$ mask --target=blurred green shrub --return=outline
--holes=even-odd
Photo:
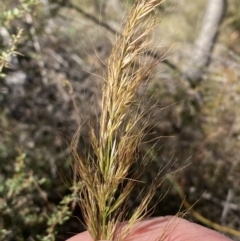
[[[40,187],[46,182],[46,178],[40,178],[31,171],[27,170],[25,158],[26,158],[26,154],[21,152],[14,163],[12,176],[4,180],[1,180],[0,187],[0,196],[2,197],[0,200],[0,211],[1,215],[0,220],[0,240],[25,240],[26,236],[28,236],[35,240],[54,241],[57,234],[56,226],[61,225],[66,221],[67,221],[72,213],[70,209],[69,205],[74,199],[73,194],[67,195],[61,201],[58,206],[52,209],[47,207],[48,206],[47,193]],[[46,202],[46,208],[42,210],[39,209],[39,202]],[[46,226],[46,235],[39,235],[41,227]],[[49,208],[51,212],[48,211]]]
[[[39,211],[37,207],[34,203],[35,196],[40,191],[42,196],[46,195],[39,187],[45,182],[45,178],[39,178],[30,171],[26,171],[25,157],[27,156],[23,153],[20,153],[19,157],[15,160],[13,168],[13,176],[1,181],[0,186],[0,194],[1,198],[0,207],[0,211],[1,215],[0,220],[0,240],[24,240],[22,233],[25,231],[23,227],[28,227],[30,232],[32,228],[38,225],[47,219],[43,216],[39,215]]]
[[[51,178],[46,175],[42,175],[39,166],[44,164],[38,164],[37,160],[36,153],[33,154],[34,158],[21,149],[17,152],[17,148],[14,139],[15,134],[9,132],[4,130],[4,125],[8,129],[15,123],[8,120],[3,107],[0,108],[0,126],[1,124],[0,134],[3,138],[0,143],[0,215],[0,240],[11,241],[34,240],[55,241],[58,233],[58,226],[66,222],[72,213],[70,207],[74,199],[72,194],[61,196],[60,201],[58,197],[53,201],[49,201],[49,194],[53,187]],[[16,20],[23,18],[26,13],[33,14],[34,8],[39,2],[38,0],[25,0],[11,1],[9,0],[1,4],[0,19],[0,26],[8,35],[7,41],[0,41],[0,78],[4,78],[7,74],[5,70],[8,68],[11,57],[20,54],[17,50],[20,42],[24,45],[23,29],[21,29],[21,24],[16,24]],[[17,31],[15,36],[10,34]]]

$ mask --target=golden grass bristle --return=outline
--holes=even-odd
[[[160,61],[155,61],[148,64],[144,58],[144,53],[149,43],[148,36],[155,25],[155,15],[157,7],[161,4],[162,0],[136,0],[131,10],[122,34],[116,41],[113,47],[108,66],[108,75],[103,87],[102,102],[102,113],[100,118],[99,129],[98,133],[90,126],[90,140],[94,153],[95,157],[88,156],[87,160],[83,158],[77,152],[78,135],[76,134],[72,142],[74,158],[77,164],[79,177],[83,187],[80,191],[80,204],[86,224],[88,230],[95,241],[100,240],[122,241],[127,236],[134,224],[146,215],[148,211],[147,207],[157,188],[161,183],[158,176],[154,182],[153,186],[147,196],[144,197],[142,202],[130,218],[123,232],[116,236],[116,231],[120,222],[124,221],[127,210],[127,205],[126,201],[133,188],[136,181],[142,173],[142,170],[134,174],[132,178],[126,179],[131,167],[138,159],[138,148],[143,137],[146,126],[139,123],[142,113],[138,111],[133,111],[132,106],[136,92],[141,83],[146,79],[153,68]],[[121,188],[120,194],[116,193]],[[136,69],[136,62],[138,62],[138,66]]]

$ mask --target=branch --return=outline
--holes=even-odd
[[[173,185],[175,189],[183,201],[183,204],[188,210],[190,207],[191,213],[198,221],[207,226],[220,232],[222,232],[227,233],[236,237],[240,237],[240,231],[224,226],[223,226],[208,219],[203,216],[192,208],[192,205],[187,201],[183,191],[180,186],[174,178],[170,175],[168,175],[168,178],[169,180]]]

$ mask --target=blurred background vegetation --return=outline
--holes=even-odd
[[[0,0],[0,71],[0,240],[63,240],[83,230],[80,211],[76,200],[73,182],[75,175],[70,148],[71,139],[78,126],[85,120],[94,122],[100,114],[100,105],[102,77],[106,76],[106,66],[116,32],[120,32],[125,16],[133,1],[119,0]],[[139,96],[153,107],[153,116],[149,121],[149,131],[146,136],[146,142],[142,146],[143,156],[154,144],[154,150],[149,154],[153,161],[146,171],[144,179],[149,184],[159,168],[169,163],[173,170],[188,165],[183,170],[179,171],[175,179],[188,201],[192,204],[198,201],[194,208],[199,213],[209,220],[236,230],[240,229],[240,117],[239,109],[240,97],[240,4],[239,0],[224,1],[216,0],[224,5],[215,35],[210,40],[212,45],[202,57],[208,58],[205,62],[198,59],[198,44],[205,41],[200,39],[207,13],[213,0],[206,1],[200,0],[166,0],[159,10],[159,24],[152,36],[152,46],[157,48],[157,54],[153,49],[152,57],[164,59],[156,68],[147,85],[139,90]],[[177,190],[171,187],[163,201],[156,207],[153,215],[168,215],[177,213],[181,204],[181,199]],[[86,128],[82,128],[78,151],[85,153],[89,146]],[[163,185],[157,196],[165,194],[169,185]],[[200,222],[194,215],[189,214],[188,219]],[[130,199],[137,205],[138,201],[134,196]],[[191,74],[197,67],[197,76]],[[240,240],[236,237],[228,235],[235,240]]]

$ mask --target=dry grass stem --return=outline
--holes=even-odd
[[[157,7],[161,4],[162,0],[136,0],[130,12],[123,32],[121,36],[117,38],[112,50],[108,65],[108,75],[103,87],[102,104],[102,112],[99,125],[99,130],[97,131],[90,127],[90,140],[94,152],[94,156],[82,157],[77,153],[78,131],[72,141],[73,152],[78,169],[79,179],[83,185],[80,194],[80,202],[87,228],[94,240],[116,240],[121,241],[125,239],[137,221],[141,220],[148,212],[147,208],[150,201],[162,181],[159,174],[153,182],[153,185],[148,195],[143,198],[142,202],[129,219],[128,223],[124,231],[116,236],[116,231],[120,222],[124,221],[127,215],[128,207],[127,200],[136,182],[143,171],[146,163],[143,163],[143,169],[140,169],[129,178],[129,173],[132,166],[139,158],[138,150],[145,131],[146,125],[139,123],[142,115],[141,111],[136,110],[135,95],[138,88],[143,81],[147,79],[152,69],[160,60],[155,60],[149,64],[149,60],[146,60],[145,51],[149,43],[149,34],[155,25],[155,15]]]

